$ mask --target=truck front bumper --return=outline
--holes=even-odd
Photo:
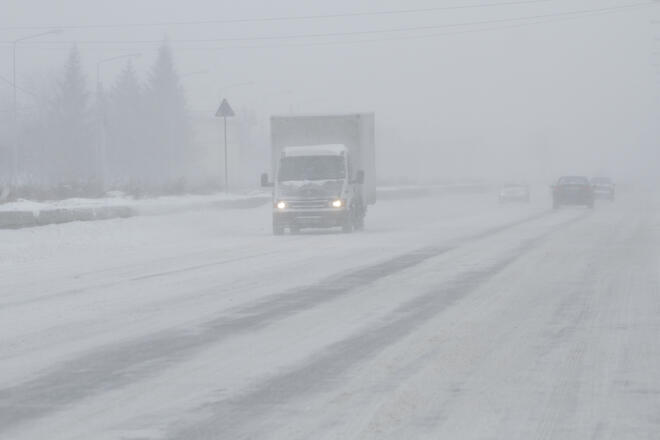
[[[347,219],[350,212],[346,209],[340,209],[314,210],[277,210],[273,212],[273,223],[281,227],[310,228],[322,228],[343,226]]]

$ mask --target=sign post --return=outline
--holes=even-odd
[[[224,168],[225,192],[228,192],[229,183],[228,178],[228,165],[227,142],[227,118],[236,116],[233,110],[226,99],[223,99],[215,115],[217,117],[222,117],[224,121]]]

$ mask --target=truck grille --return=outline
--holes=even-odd
[[[330,201],[323,199],[309,199],[307,200],[292,200],[288,201],[288,207],[291,209],[309,210],[329,208]]]

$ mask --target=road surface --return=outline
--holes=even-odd
[[[351,234],[317,232],[281,237],[271,237],[268,207],[237,211],[202,211],[172,215],[69,224],[0,233],[0,439],[8,439],[484,439],[657,439],[660,428],[660,205],[647,195],[630,193],[614,203],[600,202],[594,211],[578,207],[551,211],[549,199],[540,193],[530,205],[498,205],[491,194],[383,201],[370,210],[366,232]]]

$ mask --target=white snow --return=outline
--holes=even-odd
[[[594,212],[577,207],[551,212],[548,194],[538,194],[530,205],[498,206],[496,194],[449,196],[379,202],[369,212],[366,232],[349,235],[321,231],[281,237],[270,236],[270,206],[246,210],[201,210],[164,216],[66,224],[0,233],[0,405],[11,409],[12,401],[1,391],[13,386],[27,396],[35,392],[30,381],[59,390],[76,390],[76,377],[90,367],[81,360],[107,357],[107,363],[95,365],[101,385],[117,368],[131,372],[125,382],[99,390],[78,389],[82,394],[8,428],[0,428],[0,438],[22,439],[221,438],[586,438],[590,437],[651,438],[658,430],[660,351],[654,341],[660,326],[660,237],[658,207],[627,201],[599,204]],[[153,360],[124,365],[139,342],[153,338]],[[44,389],[43,400],[31,402],[26,414],[58,396]],[[71,376],[54,374],[71,364]]]
[[[162,213],[210,206],[216,203],[264,198],[269,196],[269,192],[257,191],[250,191],[243,193],[216,193],[205,195],[188,194],[179,196],[164,196],[148,198],[137,198],[121,193],[106,197],[98,198],[73,198],[41,202],[22,199],[12,202],[0,204],[0,212],[30,212],[37,213],[41,211],[46,211],[62,209],[76,209],[110,207],[130,207],[144,213]]]

